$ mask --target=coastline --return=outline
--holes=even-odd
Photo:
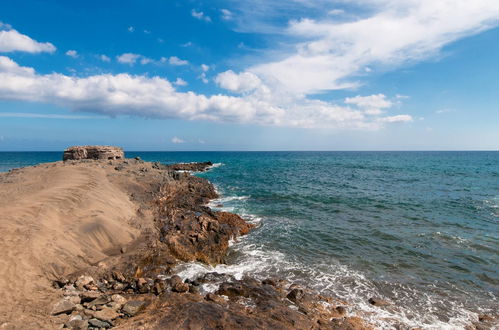
[[[90,321],[108,327],[153,329],[182,324],[180,329],[199,326],[230,328],[237,327],[270,328],[370,328],[360,318],[347,315],[346,302],[334,300],[280,279],[257,280],[247,277],[239,280],[223,274],[208,274],[195,281],[183,282],[171,272],[179,262],[196,261],[212,264],[223,263],[231,239],[249,232],[252,226],[235,214],[214,211],[205,206],[208,201],[217,197],[213,185],[206,180],[177,170],[192,170],[192,164],[185,168],[127,159],[107,161],[73,161],[49,163],[11,171],[0,175],[4,202],[0,207],[4,211],[2,225],[10,241],[2,240],[2,251],[10,251],[3,263],[14,263],[18,257],[33,260],[27,265],[22,263],[15,269],[6,264],[2,276],[2,292],[12,292],[15,286],[22,287],[27,280],[31,285],[26,291],[7,295],[2,302],[1,324],[5,328],[55,327],[59,325],[88,327]],[[36,241],[36,246],[24,246],[11,238],[29,224],[33,226],[24,238],[29,242]],[[144,310],[135,315],[122,309],[131,301]],[[77,220],[67,220],[67,216],[77,215]],[[16,191],[22,181],[26,189]],[[55,310],[57,306],[65,306],[65,311]],[[20,197],[26,205],[16,205]],[[33,210],[33,203],[39,202],[38,209]],[[200,164],[202,170],[209,165]],[[45,223],[39,224],[42,215]]]

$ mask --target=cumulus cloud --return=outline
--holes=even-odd
[[[209,66],[205,64],[201,64],[201,68],[203,72],[206,72],[210,70],[210,66]]]
[[[68,57],[69,56],[73,58],[77,58],[78,56],[78,54],[76,50],[69,50],[65,53]]]
[[[187,65],[190,63],[186,60],[183,60],[179,58],[176,56],[171,56],[168,60],[168,61],[171,65],[180,66]]]
[[[32,68],[22,67],[8,57],[0,56],[0,99],[51,103],[74,110],[113,116],[126,115],[159,118],[173,118],[191,120],[204,120],[224,122],[316,128],[377,129],[385,123],[407,121],[412,118],[407,115],[401,115],[388,117],[374,116],[367,117],[361,109],[318,100],[302,99],[287,99],[270,94],[265,94],[266,87],[263,83],[251,93],[237,97],[220,94],[208,96],[191,92],[178,92],[168,80],[158,77],[137,76],[126,74],[105,74],[83,77],[67,76],[59,73],[39,74]],[[237,90],[241,89],[241,84],[230,85]],[[235,75],[244,80],[247,75]]]
[[[194,9],[192,9],[191,13],[192,17],[197,18],[195,19],[203,20],[207,22],[211,22],[212,21],[210,17],[206,15],[201,11],[199,11],[199,12]]]
[[[10,25],[6,25],[2,23],[0,27],[7,30],[0,30],[0,52],[14,52],[16,51],[32,53],[38,53],[45,52],[52,53],[56,51],[56,47],[52,44],[48,42],[42,43],[34,40],[28,36],[24,35],[13,29],[11,29]]]
[[[228,71],[218,74],[215,81],[219,86],[230,91],[238,93],[243,93],[252,91],[259,87],[262,83],[260,79],[254,74],[249,72],[244,72],[237,74],[233,70],[228,70]]]
[[[182,139],[175,136],[171,139],[171,141],[172,143],[177,144],[185,143],[186,141]]]
[[[140,60],[141,56],[142,55],[131,53],[125,53],[116,57],[119,63],[127,64],[132,65],[136,63],[139,58]]]
[[[183,79],[178,77],[174,83],[174,85],[179,86],[186,86],[189,84]]]
[[[130,32],[131,33],[135,31],[135,28],[133,26],[129,26],[127,29],[129,33]]]

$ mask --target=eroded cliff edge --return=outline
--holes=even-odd
[[[113,327],[127,329],[232,329],[236,328],[281,329],[361,329],[367,327],[362,320],[348,315],[346,303],[320,295],[281,279],[272,278],[261,281],[248,277],[238,280],[223,274],[208,274],[194,280],[185,282],[173,273],[174,266],[183,261],[197,261],[212,264],[224,262],[230,239],[249,233],[253,227],[235,214],[213,211],[204,205],[218,195],[209,181],[179,170],[204,170],[210,163],[168,166],[134,159],[116,160],[85,160],[50,163],[0,174],[0,229],[3,233],[0,243],[0,295],[0,325],[5,328],[56,328],[61,326],[80,329]],[[207,292],[206,287],[217,288]]]

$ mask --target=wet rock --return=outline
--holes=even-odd
[[[64,298],[57,302],[53,307],[51,313],[52,315],[67,314],[71,313],[72,311],[76,309],[76,305],[69,300],[68,298]]]
[[[372,305],[377,306],[379,307],[391,305],[391,303],[387,301],[382,299],[376,298],[372,297],[374,298],[371,298],[367,301]]]
[[[248,288],[248,287],[238,283],[222,283],[216,293],[219,295],[224,295],[230,297],[235,297],[240,296],[245,297],[249,297],[250,295]]]
[[[300,301],[304,296],[304,290],[297,288],[295,288],[290,291],[286,297],[290,300],[296,303]]]
[[[181,278],[177,275],[174,275],[170,280],[171,288],[172,286],[172,291],[181,293],[186,292],[189,290],[189,286],[188,284],[183,282]]]
[[[134,316],[135,315],[139,312],[144,309],[146,304],[144,301],[133,300],[128,302],[123,306],[122,310],[123,312],[130,316]]]
[[[211,301],[220,304],[224,303],[226,301],[223,298],[216,294],[212,293],[208,293],[205,297],[206,300],[209,301]]]

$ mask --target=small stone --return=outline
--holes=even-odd
[[[127,302],[127,299],[122,296],[118,294],[115,294],[111,296],[111,299],[112,301],[120,304],[123,305]]]
[[[113,289],[116,290],[123,290],[125,287],[126,286],[122,283],[116,283],[113,285]],[[132,291],[133,293],[133,290]]]
[[[94,291],[86,291],[80,293],[80,297],[82,302],[89,302],[101,296],[102,295],[100,292]]]
[[[88,303],[87,308],[91,308],[98,305],[104,305],[111,301],[110,297],[107,295],[103,295],[95,299]]]
[[[387,306],[391,304],[391,303],[385,300],[380,299],[376,298],[371,298],[367,301],[372,305],[377,306]]]
[[[126,253],[126,246],[125,248],[124,246],[120,248],[120,252],[123,254]]]
[[[91,319],[87,322],[92,326],[98,328],[109,328],[112,326],[109,323],[99,320],[95,318]]]
[[[199,288],[196,286],[190,285],[189,288],[189,292],[195,294],[199,294],[200,292]]]
[[[144,301],[140,301],[134,300],[126,303],[123,307],[122,311],[128,315],[130,316],[134,316],[135,315],[143,309],[145,308],[145,303]]]
[[[141,159],[140,157],[135,157],[134,159],[138,161],[142,160]]]
[[[94,282],[94,280],[91,276],[87,276],[83,275],[77,279],[75,283],[76,287],[80,290],[84,290],[84,286],[88,285]]]
[[[120,282],[125,282],[126,280],[125,276],[120,272],[119,271],[115,271],[114,273],[113,271],[113,275],[114,279]]]
[[[54,315],[64,314],[68,314],[72,312],[72,311],[76,309],[76,305],[66,298],[64,298],[56,303],[53,307],[51,314]]]
[[[65,325],[67,328],[75,330],[84,330],[88,329],[88,322],[87,320],[83,320],[81,316],[79,315],[75,315],[77,316],[72,317]]]
[[[65,299],[67,299],[74,304],[77,305],[81,303],[81,298],[79,296],[75,295],[71,296],[70,296]]]
[[[216,294],[212,293],[208,293],[205,297],[206,300],[209,301],[211,301],[220,304],[226,301],[223,298]]]
[[[104,321],[111,323],[112,321],[120,316],[114,309],[105,307],[101,310],[93,313],[93,317],[98,319]]]
[[[346,309],[345,307],[341,306],[337,306],[335,309],[335,311],[339,314],[337,315],[342,316],[346,315],[347,310]]]
[[[290,291],[287,296],[288,299],[296,303],[297,302],[302,299],[304,295],[304,291],[301,289],[295,288]]]
[[[182,279],[177,275],[175,275],[171,277],[170,282],[172,287],[172,291],[181,293],[183,292],[187,292],[189,289],[189,285],[186,283],[182,282]]]

